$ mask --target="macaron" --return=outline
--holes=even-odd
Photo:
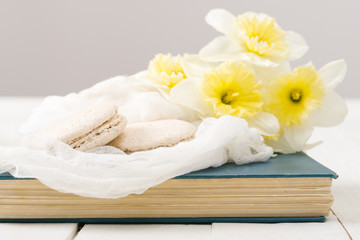
[[[124,129],[127,123],[126,118],[117,112],[118,107],[113,104],[98,104],[100,105],[95,105],[74,113],[59,120],[39,131],[37,135],[55,138],[69,145],[73,148],[80,151],[86,151],[96,147],[103,146],[105,145],[117,137]]]
[[[109,145],[120,149],[127,153],[131,153],[139,151],[144,151],[153,149],[161,147],[170,147],[184,141],[188,141],[194,138],[196,129],[191,123],[185,121],[173,119],[167,120],[162,120],[147,122],[136,123],[128,125],[120,135],[108,144]]]

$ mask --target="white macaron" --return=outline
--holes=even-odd
[[[99,146],[104,146],[118,136],[124,129],[127,123],[126,118],[117,112],[118,107],[113,104],[98,104],[100,105],[95,105],[74,113],[57,121],[41,130],[37,135],[55,138],[63,142],[80,151],[86,151]]]
[[[173,119],[167,120],[161,120],[149,122],[143,122],[139,123],[129,124],[119,136],[109,143],[110,146],[116,147],[122,150],[127,153],[149,150],[161,147],[170,147],[175,145],[183,141],[187,141],[193,139],[195,135],[196,129],[191,123],[185,121]]]

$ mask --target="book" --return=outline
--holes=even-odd
[[[337,174],[303,153],[280,155],[271,158],[266,162],[260,162],[243,165],[228,163],[216,168],[210,168],[190,173],[167,181],[149,189],[142,194],[133,194],[123,198],[115,199],[102,199],[83,197],[72,194],[62,193],[47,187],[35,179],[17,179],[7,173],[0,174],[0,222],[72,222],[95,223],[199,223],[222,222],[282,222],[325,221],[325,217],[329,214],[333,199],[331,192],[332,180],[337,178]]]

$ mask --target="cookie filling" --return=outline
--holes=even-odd
[[[118,126],[122,121],[122,117],[116,112],[114,116],[113,116],[102,124],[88,133],[84,135],[74,139],[68,143],[66,143],[75,149],[79,149],[84,143],[92,141],[95,138],[102,134],[109,132],[113,128]]]

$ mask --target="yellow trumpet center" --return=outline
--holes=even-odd
[[[288,56],[290,51],[289,46],[285,39],[286,34],[276,23],[275,19],[264,14],[257,14],[250,12],[244,14],[237,17],[236,21],[238,30],[241,36],[240,38],[242,42],[240,44],[244,45],[248,51],[260,56],[265,57],[276,60],[280,60],[284,59]]]
[[[239,97],[239,93],[237,92],[233,93],[231,92],[227,92],[221,99],[221,100],[224,104],[231,105],[231,102],[235,100],[238,95]]]
[[[250,117],[261,110],[262,103],[262,95],[261,91],[262,87],[261,83],[257,81],[256,77],[244,64],[232,62],[228,62],[223,64],[216,68],[205,74],[202,86],[202,95],[204,100],[210,107],[215,117],[219,117],[223,115],[231,115],[245,118]]]
[[[157,83],[169,89],[170,89],[183,80],[187,78],[187,77],[181,64],[181,56],[174,57],[170,54],[165,55],[161,54],[157,54],[153,60],[149,64],[148,70],[150,75],[151,79]]]
[[[302,97],[301,91],[297,89],[295,89],[291,91],[290,99],[295,103],[299,102],[301,99],[301,95]]]
[[[312,111],[321,107],[323,99],[325,95],[325,87],[316,70],[311,64],[306,66],[302,66],[295,69],[291,73],[285,74],[274,80],[267,88],[266,102],[264,106],[265,110],[274,114],[282,125],[289,126],[300,124],[308,118]]]

